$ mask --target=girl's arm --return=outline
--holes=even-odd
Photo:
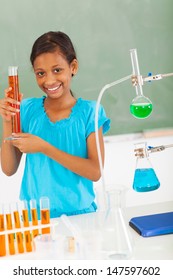
[[[18,149],[9,142],[11,141],[5,141],[5,137],[6,138],[10,136],[12,132],[11,128],[11,124],[12,123],[3,121],[3,135],[1,147],[1,156],[0,154],[1,166],[2,170],[7,176],[11,176],[12,175],[17,171],[20,161],[22,154],[19,149]]]
[[[9,141],[17,148],[24,153],[33,153],[40,152],[51,158],[68,169],[77,174],[93,181],[98,181],[101,175],[96,144],[95,133],[91,133],[87,139],[88,158],[82,158],[78,156],[71,155],[58,149],[42,139],[36,136],[29,134],[22,133],[18,133],[16,136],[20,137],[15,140]],[[102,157],[102,161],[104,162],[104,144],[103,142],[102,127],[99,131],[99,140],[101,153]]]
[[[78,174],[93,181],[98,181],[101,175],[98,157],[96,143],[95,137],[95,133],[91,133],[87,139],[88,157],[87,159],[67,154],[61,151],[56,148],[49,145],[46,145],[44,150],[44,154],[45,154],[61,164],[65,167]],[[104,147],[102,133],[102,129],[100,129],[99,132],[99,140],[101,153],[102,157],[102,161],[104,162]]]

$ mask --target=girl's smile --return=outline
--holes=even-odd
[[[59,86],[50,87],[46,87],[48,88],[44,87],[45,89],[45,91],[44,92],[48,94],[46,95],[52,94],[56,94],[62,86],[62,84],[57,85]]]

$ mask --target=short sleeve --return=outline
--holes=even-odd
[[[98,129],[103,128],[103,134],[105,134],[110,128],[110,119],[108,118],[107,117],[104,109],[102,105],[99,106],[98,115]],[[86,128],[86,137],[87,137],[93,132],[95,132],[95,120],[96,106],[96,102],[93,102],[89,111],[87,123]]]
[[[44,99],[40,98],[27,98],[22,100],[20,110],[21,115],[22,131],[25,133],[29,131],[29,127],[31,119],[38,117],[39,117],[42,112],[42,105],[41,105],[43,101],[42,100]]]

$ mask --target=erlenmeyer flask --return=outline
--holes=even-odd
[[[128,227],[128,225],[125,221],[123,203],[125,199],[125,193],[127,189],[123,186],[117,186],[119,187],[107,191],[108,205],[108,207],[103,225],[103,231],[102,229],[103,237],[103,246],[102,244],[104,254],[106,254],[106,259],[129,259],[132,253],[132,241]]]
[[[136,163],[136,167],[134,177],[133,185],[133,189],[138,192],[147,192],[155,190],[159,188],[160,184],[155,172],[149,159],[149,157],[147,151],[146,144],[145,142],[143,143],[139,143],[135,144],[136,148],[135,149],[137,158]]]

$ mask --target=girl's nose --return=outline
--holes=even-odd
[[[47,85],[51,85],[55,83],[56,81],[56,77],[51,73],[49,74],[47,74],[45,78],[45,84]]]

